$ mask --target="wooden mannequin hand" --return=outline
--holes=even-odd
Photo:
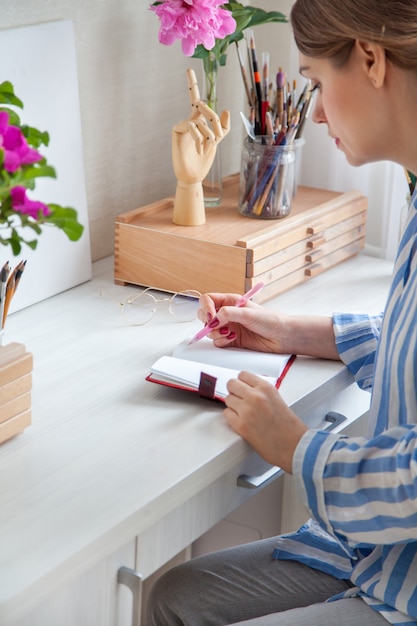
[[[174,126],[172,134],[172,157],[175,175],[182,187],[202,182],[207,175],[214,160],[218,143],[227,135],[230,129],[230,111],[223,111],[219,117],[208,105],[201,101],[194,71],[189,69],[187,72],[191,106],[191,113],[189,119],[181,122]]]

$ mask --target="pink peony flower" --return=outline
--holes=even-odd
[[[7,112],[0,112],[0,147],[4,152],[4,168],[9,172],[13,173],[22,165],[31,164],[39,161],[43,158],[41,154],[29,146],[23,134],[19,128],[9,124],[9,116]]]
[[[16,212],[29,215],[31,217],[36,220],[40,217],[48,217],[52,213],[48,206],[38,201],[34,201],[29,199],[26,194],[26,188],[21,186],[16,186],[10,190],[11,199],[13,208]]]
[[[164,0],[159,4],[150,5],[150,9],[155,12],[160,20],[160,27],[158,35],[160,43],[171,46],[177,39],[181,40],[182,50],[185,56],[192,56],[196,47],[200,44],[210,51],[215,45],[215,38],[222,39],[236,30],[236,22],[230,11],[220,8],[225,0]]]

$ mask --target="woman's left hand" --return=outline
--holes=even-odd
[[[244,371],[239,374],[238,379],[233,379],[228,382],[229,395],[225,399],[226,407],[224,413],[225,419],[233,430],[244,438],[266,461],[281,468],[287,472],[292,474],[292,462],[294,453],[300,439],[308,429],[299,417],[286,405],[278,391],[270,383],[251,373]]]

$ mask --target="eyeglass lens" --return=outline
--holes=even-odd
[[[193,291],[188,291],[175,294],[171,300],[169,309],[171,314],[179,321],[191,321],[196,319],[199,306],[199,292]]]
[[[138,296],[127,298],[123,306],[123,311],[126,322],[131,325],[141,325],[147,323],[153,316],[157,307],[157,301],[150,293],[143,293]]]
[[[157,299],[151,294],[145,291],[137,296],[128,297],[123,304],[123,311],[126,322],[130,325],[142,325],[147,323],[153,316],[157,308],[159,301],[168,300],[168,298],[164,298],[160,300]],[[199,305],[199,292],[192,290],[175,294],[169,299],[169,312],[174,316],[177,321],[185,322],[196,319]]]

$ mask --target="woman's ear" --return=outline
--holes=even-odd
[[[379,88],[384,84],[386,73],[386,60],[385,49],[380,45],[361,40],[356,40],[355,45],[358,54],[363,63],[364,70],[374,86],[374,87]]]

